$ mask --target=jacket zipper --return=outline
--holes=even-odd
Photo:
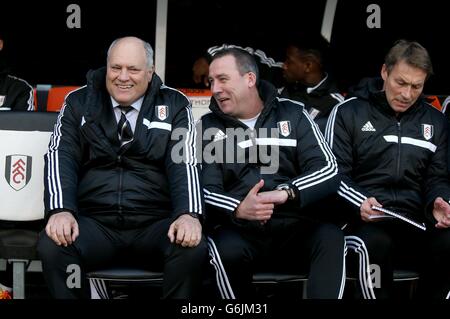
[[[123,168],[121,165],[121,155],[118,155],[117,162],[118,160],[119,168],[119,178],[118,197],[118,213],[120,218],[123,218],[122,205],[121,200],[122,202],[122,193],[123,175]]]
[[[397,161],[396,178],[396,182],[399,182],[400,178],[400,170],[401,152],[401,123],[399,120],[397,123],[398,142],[398,152]],[[396,203],[397,199],[397,193],[395,190],[394,195],[394,200]]]

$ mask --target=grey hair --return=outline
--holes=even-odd
[[[433,74],[433,69],[430,57],[428,51],[421,45],[417,42],[402,39],[395,42],[394,46],[389,51],[385,58],[385,64],[387,68],[388,72],[390,72],[398,62],[403,61],[409,65],[422,70],[427,74],[427,78]]]
[[[141,39],[137,38],[138,39],[143,42],[142,43],[145,51],[147,62],[147,66],[149,69],[153,67],[153,63],[154,53],[152,46],[147,42]],[[125,38],[126,37],[121,37],[123,38],[119,38],[113,41],[109,47],[107,53],[107,60],[109,60],[110,53],[113,47],[121,40]]]

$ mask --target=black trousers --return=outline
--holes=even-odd
[[[405,269],[419,271],[420,275],[419,291],[421,298],[430,298],[441,299],[446,298],[450,290],[450,229],[437,229],[429,226],[426,232],[404,222],[394,220],[371,223],[360,222],[348,227],[348,234],[356,237],[350,237],[354,245],[360,238],[368,251],[368,261],[362,259],[366,257],[363,249],[359,249],[358,255],[350,255],[347,265],[350,272],[357,273],[365,271],[368,263],[373,271],[378,270],[381,278],[377,278],[375,272],[371,274],[358,274],[358,278],[366,278],[370,275],[376,299],[384,299],[393,297],[393,269]],[[360,282],[364,297],[368,291],[367,284]],[[349,251],[352,246],[346,236]]]
[[[253,274],[256,270],[275,271],[292,271],[308,273],[307,298],[336,299],[342,297],[345,281],[345,244],[343,232],[335,225],[319,223],[307,220],[288,222],[281,220],[270,220],[263,229],[253,231],[224,226],[218,227],[208,240],[211,258],[211,262],[216,270],[217,283],[219,291],[223,298],[250,298],[254,296],[251,283]]]
[[[208,255],[206,243],[204,239],[195,248],[186,248],[179,245],[170,243],[167,233],[172,220],[168,219],[161,220],[142,228],[129,230],[120,230],[105,226],[91,218],[79,216],[78,222],[80,235],[73,244],[66,247],[56,245],[47,235],[45,231],[41,232],[38,244],[38,252],[42,261],[44,276],[53,297],[67,299],[89,297],[89,291],[85,273],[97,269],[105,268],[119,262],[123,264],[139,265],[150,270],[164,272],[163,293],[163,298],[195,298],[200,294],[204,264]],[[81,270],[81,287],[68,288],[67,280],[73,272],[71,265],[79,265]]]

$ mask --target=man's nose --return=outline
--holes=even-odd
[[[129,79],[129,75],[128,71],[124,68],[122,69],[121,69],[118,79],[122,81],[127,81]]]
[[[213,95],[217,94],[221,92],[222,92],[222,88],[220,84],[219,83],[211,82],[211,91]]]
[[[407,86],[402,89],[401,94],[403,98],[409,101],[411,98],[412,92],[412,88],[409,86]]]

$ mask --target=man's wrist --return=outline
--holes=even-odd
[[[196,219],[200,219],[200,215],[197,213],[191,212],[190,212],[186,213],[186,214]]]
[[[281,184],[276,187],[276,190],[283,191],[285,191],[286,192],[288,196],[288,200],[294,200],[296,198],[296,194],[293,188],[288,184]]]

